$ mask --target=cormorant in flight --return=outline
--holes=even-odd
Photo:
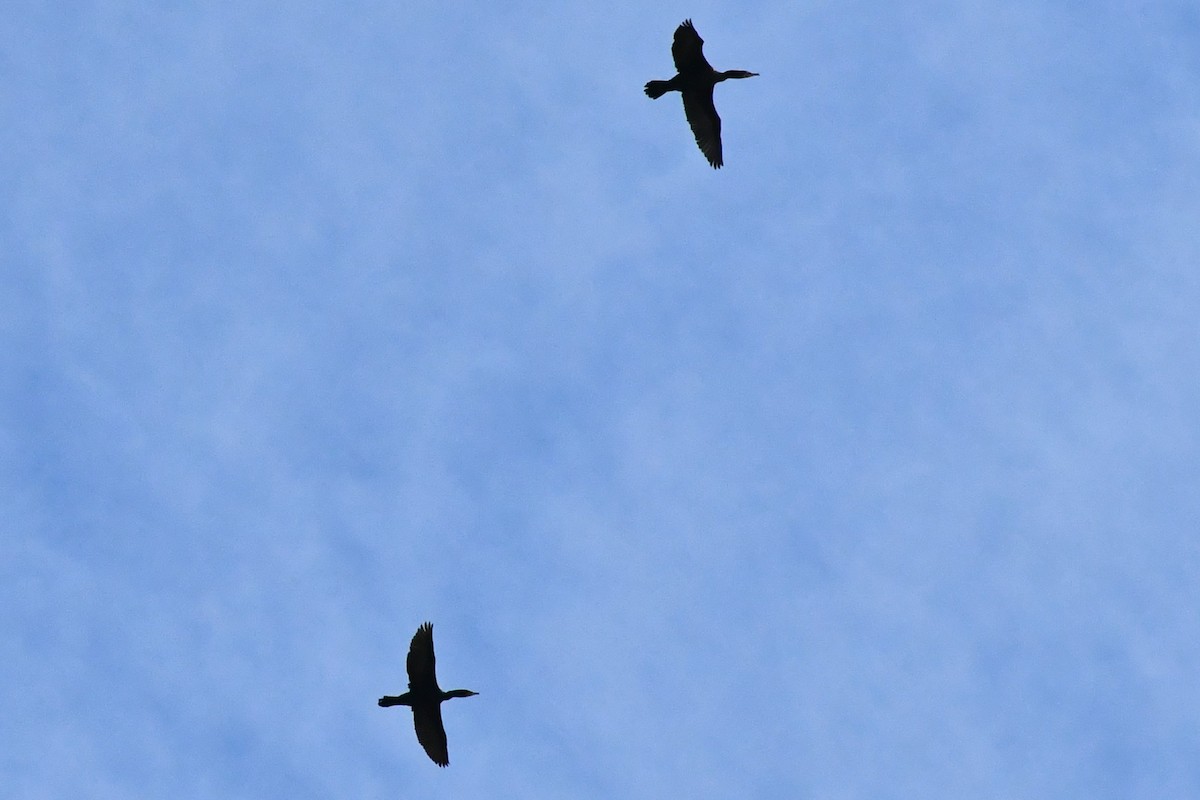
[[[672,53],[678,74],[668,81],[652,80],[645,85],[645,93],[654,100],[670,91],[681,91],[686,116],[699,147],[713,168],[718,169],[723,165],[721,136],[721,122],[713,101],[713,91],[716,83],[729,79],[749,78],[759,74],[742,70],[716,71],[706,60],[702,51],[703,41],[695,29],[691,20],[687,19],[675,30]]]
[[[449,765],[447,742],[439,704],[448,699],[477,695],[477,692],[461,689],[442,691],[438,685],[435,672],[435,658],[431,622],[424,622],[413,636],[407,658],[407,671],[409,679],[409,691],[399,696],[383,696],[377,702],[382,707],[405,705],[412,707],[415,730],[418,740],[432,760],[442,768]]]

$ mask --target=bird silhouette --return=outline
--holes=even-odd
[[[447,699],[474,696],[477,692],[464,689],[441,691],[436,678],[432,623],[426,622],[418,628],[412,639],[406,663],[410,690],[399,696],[383,696],[377,702],[382,707],[405,705],[412,708],[415,731],[418,740],[430,758],[442,768],[449,765],[447,741],[441,714],[441,703]]]
[[[708,62],[702,52],[703,42],[691,20],[687,19],[675,30],[672,51],[677,73],[670,81],[652,80],[645,84],[645,93],[653,100],[672,90],[681,92],[686,117],[700,149],[715,170],[723,166],[721,131],[721,121],[714,104],[713,91],[716,84],[725,80],[754,77],[759,74],[742,70],[716,71]]]

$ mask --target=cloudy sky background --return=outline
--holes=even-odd
[[[1200,796],[1200,16],[1194,2],[857,2],[416,6],[394,2],[164,3],[16,1],[0,24],[0,708],[0,781],[15,798],[569,798],[1192,798]],[[718,87],[727,168],[714,173],[694,145],[675,94],[651,103],[641,84],[671,75],[670,34],[692,16],[714,66],[762,73]],[[482,692],[445,706],[452,767],[439,771],[418,748],[407,709],[377,709],[378,695],[403,691],[407,641],[422,620],[434,621],[442,686]]]

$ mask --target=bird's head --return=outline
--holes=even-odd
[[[477,695],[480,693],[469,690],[463,689],[455,689],[457,690],[452,690],[445,693],[445,699],[456,698],[463,698]]]
[[[760,74],[743,70],[729,70],[724,73],[724,78],[740,79],[758,76]]]

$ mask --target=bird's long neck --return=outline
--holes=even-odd
[[[477,693],[469,690],[461,689],[457,689],[455,690],[446,691],[442,693],[442,699],[444,700],[454,698],[462,698],[476,695]]]
[[[759,74],[742,70],[729,70],[727,71],[717,73],[716,83],[729,79],[739,79],[753,77]]]

